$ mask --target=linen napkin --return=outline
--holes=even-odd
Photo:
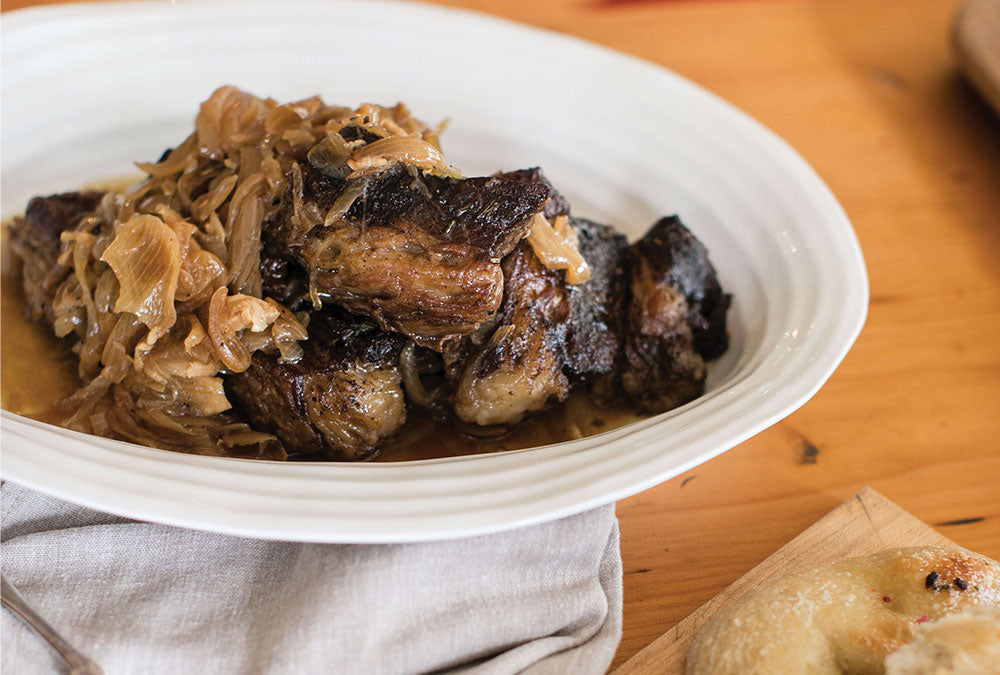
[[[611,662],[621,634],[622,576],[617,523],[612,505],[557,521],[508,532],[451,541],[394,545],[321,545],[248,539],[129,520],[66,503],[7,481],[0,486],[0,535],[3,572],[38,613],[108,673],[419,673],[440,671],[482,674],[603,673]],[[52,673],[66,670],[58,655],[8,611],[2,611],[2,673]]]

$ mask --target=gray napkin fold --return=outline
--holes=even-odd
[[[611,662],[621,635],[622,579],[618,529],[613,506],[514,531],[452,541],[396,545],[321,545],[247,539],[128,520],[79,507],[7,482],[0,487],[0,534],[3,572],[28,602],[75,646],[99,663],[106,673],[417,673],[441,671],[482,674],[603,673]],[[2,673],[58,673],[63,664],[45,644],[7,611],[2,612]]]

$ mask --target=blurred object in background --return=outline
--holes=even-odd
[[[966,0],[955,16],[952,31],[953,49],[966,76],[996,111],[1000,112],[1000,0]]]

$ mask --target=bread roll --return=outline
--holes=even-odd
[[[787,673],[884,673],[886,657],[913,639],[920,626],[971,607],[1000,608],[1000,563],[958,547],[920,547],[891,550],[870,556],[844,560],[771,579],[718,614],[704,626],[695,639],[687,659],[687,675],[741,675]]]
[[[915,638],[887,657],[885,663],[887,675],[983,675],[1000,673],[1000,608],[979,606],[923,624],[916,629]]]

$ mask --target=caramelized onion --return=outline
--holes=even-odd
[[[261,141],[266,133],[265,118],[268,109],[264,101],[232,86],[223,86],[218,89],[201,105],[196,121],[196,129],[198,148],[203,155],[216,160],[222,159],[228,151],[236,150],[245,145],[253,145]]]
[[[158,217],[150,215],[135,215],[120,227],[114,240],[101,257],[112,269],[120,284],[120,293],[114,308],[115,312],[131,312],[151,330],[145,341],[150,346],[172,326],[176,318],[174,300],[180,269],[180,250],[177,234]]]
[[[286,131],[301,124],[304,118],[308,113],[304,110],[300,111],[292,104],[276,106],[265,115],[264,122],[265,129],[268,134],[272,136],[279,136]]]
[[[156,382],[162,384],[200,377],[214,377],[219,372],[219,364],[210,350],[202,350],[198,353],[187,349],[184,340],[171,337],[159,342],[144,359],[142,374]]]
[[[258,171],[240,184],[232,198],[226,228],[229,238],[227,245],[228,273],[228,283],[235,292],[249,294],[259,298],[261,294],[262,280],[260,272],[260,237],[263,218],[263,207],[260,191],[266,183],[264,175]]]
[[[256,455],[273,459],[285,459],[286,455],[279,441],[274,435],[253,430],[245,424],[234,424],[222,433],[220,439],[230,448],[252,448],[256,446]]]
[[[225,176],[220,176],[214,183],[213,187],[194,202],[191,208],[192,214],[197,220],[204,222],[227,200],[238,182],[238,176],[234,174]]]
[[[307,329],[298,318],[289,310],[270,298],[265,298],[266,302],[279,311],[279,315],[271,325],[271,337],[280,354],[280,362],[294,362],[299,360],[304,354],[299,342],[308,338]]]
[[[270,326],[281,313],[274,305],[254,297],[241,294],[227,296],[225,287],[220,287],[213,294],[209,303],[207,332],[219,359],[230,372],[243,372],[250,366],[250,352],[240,339],[239,333],[246,329],[258,333]]]
[[[232,406],[225,394],[222,377],[204,375],[185,378],[183,386],[179,391],[183,392],[184,400],[196,414],[203,416],[210,416],[229,410]]]
[[[186,315],[184,318],[187,324],[186,335],[183,340],[185,350],[190,354],[194,354],[194,350],[205,343],[205,341],[208,337],[206,332],[199,319],[192,315]]]
[[[191,134],[181,145],[170,151],[164,159],[157,163],[135,163],[138,168],[154,177],[161,177],[174,175],[182,171],[195,161],[195,153],[197,146],[197,134]]]
[[[181,220],[174,220],[168,223],[178,237],[181,261],[175,298],[179,302],[188,302],[195,300],[195,305],[199,305],[208,298],[224,277],[226,271],[224,266],[218,258],[202,248],[194,237],[198,229],[193,225]]]
[[[527,239],[539,261],[547,268],[553,270],[564,270],[567,283],[576,284],[586,282],[591,276],[590,266],[579,252],[577,233],[568,223],[567,216],[558,216],[555,220],[555,227],[541,214],[536,215]]]
[[[415,403],[423,407],[433,409],[440,404],[444,389],[441,387],[429,392],[421,380],[416,355],[416,345],[410,341],[401,352],[399,364],[403,386],[407,396]]]
[[[124,379],[133,362],[130,352],[136,347],[144,326],[132,313],[123,313],[118,316],[116,324],[105,342],[100,361],[104,364],[103,376],[108,380],[115,383],[120,382]]]
[[[345,178],[350,171],[347,163],[352,155],[352,145],[345,141],[339,133],[329,133],[308,152],[307,159],[311,165],[328,176],[336,178]]]
[[[228,259],[225,246],[226,235],[224,227],[216,212],[212,212],[204,226],[204,230],[197,233],[199,240],[205,249],[209,251],[225,264]]]
[[[416,166],[433,175],[460,178],[462,174],[446,162],[440,150],[421,138],[412,136],[392,136],[375,141],[354,152],[346,164],[353,170],[347,177],[349,179],[378,171],[397,163]]]
[[[366,186],[364,180],[349,182],[344,189],[334,202],[328,211],[324,220],[324,226],[330,227],[342,220],[356,200],[364,193]]]
[[[243,372],[249,367],[251,355],[244,345],[240,341],[234,331],[230,329],[226,307],[226,287],[221,287],[216,290],[211,299],[208,312],[208,334],[215,348],[216,354],[225,367],[232,372]]]
[[[62,232],[61,241],[70,243],[59,263],[63,265],[70,265],[73,270],[73,275],[78,287],[78,296],[86,314],[88,335],[94,334],[98,331],[97,320],[97,307],[92,295],[90,278],[88,272],[88,262],[96,238],[90,232]]]
[[[313,205],[304,202],[304,186],[302,170],[298,163],[293,163],[291,167],[291,178],[292,214],[291,219],[293,231],[293,237],[297,239],[302,237],[323,220],[309,208]]]

